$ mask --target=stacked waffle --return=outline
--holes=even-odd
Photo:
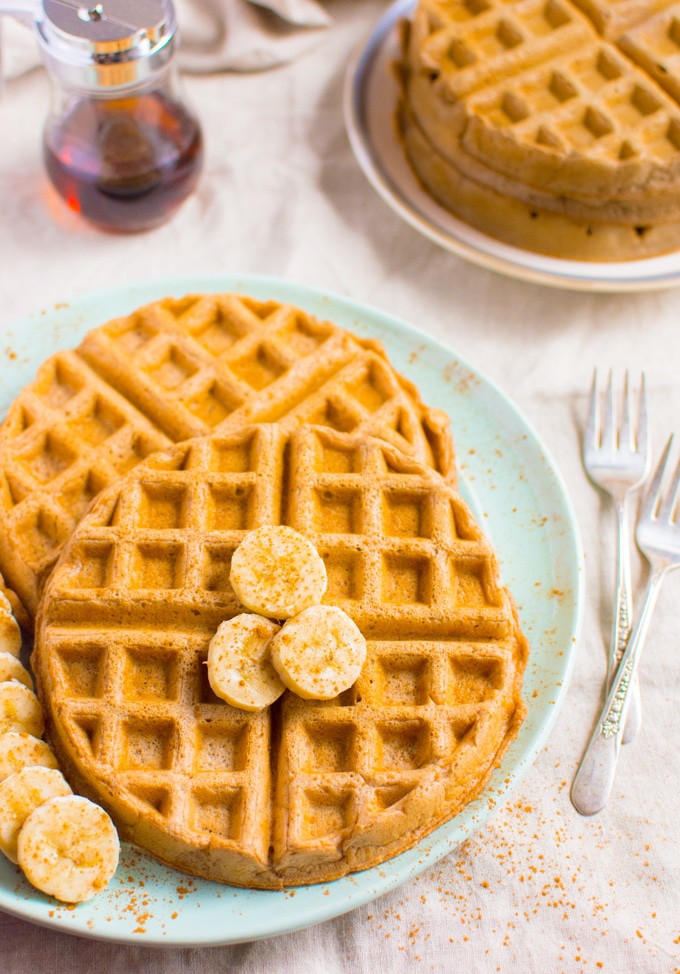
[[[415,388],[395,373],[379,348],[288,306],[225,295],[162,302],[91,332],[76,352],[51,359],[13,405],[0,433],[1,569],[37,616],[33,665],[49,738],[71,786],[109,809],[122,834],[171,865],[211,879],[260,888],[329,880],[383,861],[415,843],[477,795],[520,725],[524,710],[520,694],[527,649],[510,596],[501,584],[495,556],[456,490],[446,418],[422,404]],[[323,601],[347,612],[367,642],[366,662],[351,688],[330,700],[303,699],[287,691],[267,709],[245,713],[213,695],[205,662],[219,624],[245,612],[230,583],[231,556],[254,528],[289,525],[308,539],[324,560],[328,582]],[[194,438],[158,452],[158,447],[185,436]]]
[[[425,188],[442,204],[470,224],[506,242],[559,257],[592,260],[623,260],[663,253],[680,247],[680,12],[675,4],[662,0],[419,0],[412,24],[406,25],[401,77],[400,125],[408,157]]]

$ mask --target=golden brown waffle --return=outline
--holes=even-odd
[[[673,8],[659,2],[581,0],[420,0],[411,27],[406,30],[402,71],[401,128],[410,162],[426,188],[454,213],[500,238],[563,256],[608,259],[627,259],[674,248],[680,241],[680,61]],[[515,209],[495,220],[492,207],[507,198]],[[589,238],[598,235],[599,251]],[[513,235],[513,219],[521,225]]]
[[[40,589],[79,519],[97,494],[150,453],[187,438],[238,429],[249,423],[281,421],[288,430],[307,421],[345,431],[372,432],[428,463],[452,480],[455,470],[447,416],[422,404],[415,386],[392,370],[378,342],[360,339],[329,322],[321,322],[297,307],[228,294],[162,300],[91,331],[77,350],[57,353],[42,366],[36,379],[19,394],[0,429],[0,570],[32,616],[36,612]]]
[[[45,589],[38,618],[33,666],[46,712],[49,738],[73,786],[107,806],[123,833],[162,860],[210,879],[263,888],[327,880],[386,860],[447,819],[479,792],[523,719],[520,689],[527,650],[509,594],[500,584],[496,558],[460,497],[438,474],[379,439],[313,427],[286,431],[279,425],[261,425],[224,437],[197,439],[150,458],[102,494],[75,531]],[[285,523],[309,536],[326,561],[329,583],[325,601],[343,607],[368,639],[368,657],[357,684],[334,701],[307,701],[287,694],[261,714],[237,711],[211,693],[204,662],[218,623],[243,611],[228,582],[232,552],[252,527]]]

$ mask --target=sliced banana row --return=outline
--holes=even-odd
[[[108,883],[116,871],[119,854],[118,836],[109,816],[98,806],[86,799],[75,795],[59,770],[56,759],[48,744],[40,739],[44,731],[44,718],[30,675],[18,658],[21,645],[21,635],[6,597],[0,591],[0,852],[21,867],[29,881],[40,890],[65,902],[74,903],[88,900]]]
[[[233,555],[230,579],[233,588],[243,605],[258,614],[243,613],[220,625],[210,644],[208,656],[208,676],[213,691],[232,706],[249,711],[264,709],[276,700],[286,688],[307,699],[331,699],[350,687],[357,679],[366,657],[366,640],[353,621],[341,608],[319,604],[326,590],[327,580],[324,562],[309,540],[289,527],[262,527],[249,533]],[[287,620],[282,626],[265,616]]]

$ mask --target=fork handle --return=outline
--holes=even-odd
[[[607,675],[607,688],[610,688],[613,679],[630,637],[633,611],[631,569],[630,555],[631,551],[628,512],[628,492],[615,502],[617,518],[617,563],[615,608],[608,656]],[[628,744],[635,738],[641,725],[641,704],[639,684],[635,678],[631,692],[622,739],[622,744]]]
[[[655,569],[650,575],[641,612],[622,657],[575,777],[571,791],[571,801],[581,815],[593,815],[605,808],[613,785],[631,691],[644,642],[652,614],[666,569]]]

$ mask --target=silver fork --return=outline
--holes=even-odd
[[[631,690],[654,606],[663,580],[672,569],[680,567],[680,459],[676,465],[671,482],[664,495],[662,486],[671,451],[672,435],[666,446],[642,503],[636,531],[637,545],[650,563],[650,572],[642,608],[618,667],[610,689],[573,783],[571,794],[573,804],[582,815],[597,814],[606,804],[613,784],[623,731],[631,699]]]
[[[605,395],[604,417],[601,416],[597,371],[594,375],[584,439],[583,454],[584,466],[591,480],[610,496],[617,515],[617,569],[614,614],[607,663],[607,688],[610,684],[628,641],[633,613],[628,506],[631,495],[643,483],[649,468],[649,449],[647,433],[647,414],[644,372],[641,376],[635,429],[631,422],[631,406],[627,371],[623,381],[623,401],[620,426],[616,424],[612,373],[610,369]],[[636,735],[641,724],[641,708],[639,687],[636,681],[634,686],[622,743],[629,743]]]

